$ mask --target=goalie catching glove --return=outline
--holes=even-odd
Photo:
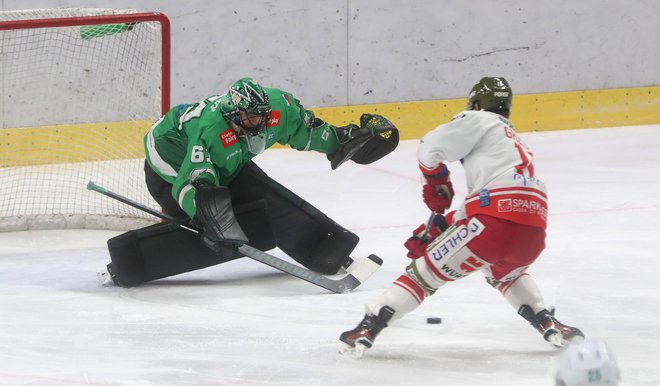
[[[195,200],[196,210],[195,222],[200,224],[203,228],[202,239],[205,245],[217,253],[224,253],[231,250],[226,246],[240,246],[249,241],[237,221],[233,211],[229,188],[220,186],[221,187],[210,186],[203,182],[195,182],[193,184],[196,190]]]
[[[422,194],[423,200],[429,209],[440,214],[444,213],[451,205],[454,194],[453,186],[450,180],[450,172],[445,164],[441,163],[435,168],[430,170],[420,165],[420,170],[422,171],[425,181]]]
[[[333,154],[328,154],[328,159],[331,163],[331,168],[334,170],[343,163],[350,159],[359,164],[368,164],[380,159],[391,152],[398,146],[399,138],[398,129],[388,120],[381,115],[373,114],[362,114],[360,120],[360,127],[354,124],[338,127],[333,127],[335,133],[341,145],[339,149]]]

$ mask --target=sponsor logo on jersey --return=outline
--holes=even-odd
[[[498,212],[513,212],[533,214],[538,214],[543,218],[547,218],[547,208],[540,202],[535,200],[531,200],[519,198],[511,198],[507,199],[502,199],[498,201]]]
[[[484,263],[480,261],[474,256],[470,256],[470,257],[460,264],[460,269],[465,272],[469,273],[481,268],[484,264]]]
[[[476,219],[472,219],[468,224],[463,224],[457,227],[451,227],[443,233],[443,237],[440,237],[430,245],[427,252],[428,256],[434,260],[439,261],[444,257],[448,255],[452,255],[474,237],[482,232],[484,228],[483,224]]]
[[[266,126],[269,127],[279,126],[281,119],[281,111],[279,110],[275,110],[273,111],[272,111],[269,119]]]
[[[466,260],[460,263],[458,269],[449,265],[448,263],[444,263],[439,269],[440,273],[447,278],[454,279],[459,279],[466,276],[470,273],[475,271],[483,267],[484,263],[479,260],[474,256],[469,256]]]
[[[440,269],[441,273],[446,277],[453,279],[459,279],[466,276],[466,274],[461,273],[450,267],[446,264],[443,264],[441,268]]]
[[[222,143],[224,148],[227,148],[233,145],[238,142],[238,139],[234,130],[230,128],[220,134],[219,137]]]
[[[513,174],[513,179],[516,180],[521,180],[524,187],[528,187],[537,188],[543,191],[545,191],[545,183],[536,177],[530,177],[516,172],[516,173]]]
[[[498,212],[511,212],[513,211],[512,206],[512,199],[501,199],[503,200],[498,200]]]
[[[241,153],[241,149],[238,149],[229,154],[226,158],[226,160],[228,160],[233,157]]]

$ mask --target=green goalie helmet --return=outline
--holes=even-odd
[[[237,125],[243,132],[238,133],[253,136],[263,132],[267,122],[270,117],[271,109],[268,96],[263,87],[251,78],[242,78],[232,84],[228,92],[227,98],[223,98],[222,105],[223,117]]]
[[[467,106],[467,110],[473,110],[477,109],[494,112],[508,118],[510,114],[512,102],[512,91],[508,82],[502,77],[483,77],[478,83],[473,86],[469,95],[469,101]]]

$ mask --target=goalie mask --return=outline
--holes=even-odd
[[[227,97],[223,98],[222,105],[223,116],[238,128],[238,135],[246,139],[249,151],[254,154],[259,154],[265,150],[266,139],[265,132],[265,128],[270,116],[272,109],[270,105],[268,96],[263,87],[250,78],[242,78],[234,83],[230,88]]]
[[[475,105],[478,105],[478,109],[496,113],[508,118],[510,114],[512,102],[512,91],[506,79],[502,77],[483,77],[478,83],[473,86],[469,95],[469,101],[467,105],[467,110],[475,110]]]

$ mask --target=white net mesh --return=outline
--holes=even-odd
[[[162,71],[161,24],[156,21],[133,23],[112,20],[111,24],[80,25],[71,27],[55,27],[0,30],[0,121],[0,230],[72,227],[126,229],[156,221],[152,216],[86,189],[87,182],[91,180],[111,190],[157,209],[144,184],[142,137],[161,113],[161,87]],[[133,11],[77,8],[71,9],[37,10],[0,12],[0,27],[7,20],[18,20],[126,14]]]
[[[112,15],[137,13],[137,11],[132,9],[121,10],[117,9],[97,8],[57,8],[55,9],[35,9],[8,11],[0,11],[0,21],[21,20],[28,20],[54,18],[81,17],[89,16]]]

